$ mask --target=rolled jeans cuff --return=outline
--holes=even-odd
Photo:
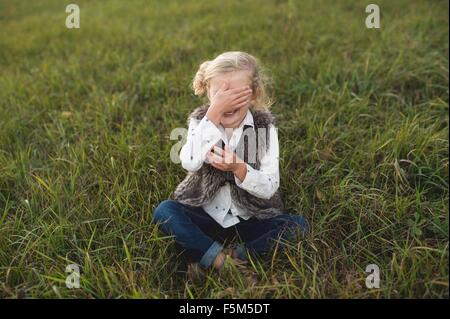
[[[219,253],[223,250],[223,247],[219,242],[215,241],[213,243],[208,249],[202,257],[199,263],[202,267],[206,268],[210,267]]]

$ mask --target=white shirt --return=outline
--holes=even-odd
[[[234,152],[243,132],[244,125],[254,126],[253,117],[249,110],[238,128],[234,129],[230,138],[225,134],[225,130],[221,125],[218,127],[204,116],[202,120],[191,119],[189,126],[187,140],[180,152],[180,159],[183,168],[190,172],[194,172],[200,169],[205,162],[208,152],[222,139]],[[245,178],[242,182],[235,176],[236,185],[257,197],[267,199],[271,198],[279,187],[279,149],[277,131],[272,124],[269,129],[269,148],[264,156],[261,160],[261,165],[259,171],[246,164],[247,172]],[[240,221],[238,216],[244,219],[250,218],[250,214],[236,206],[231,198],[230,187],[229,183],[221,187],[213,199],[202,207],[211,217],[223,227],[226,228],[238,223]]]

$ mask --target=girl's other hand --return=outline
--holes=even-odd
[[[246,166],[245,162],[238,157],[235,152],[230,149],[228,145],[225,145],[225,149],[219,148],[221,147],[216,146],[208,153],[207,157],[211,165],[217,169],[224,171],[232,171],[242,182],[245,178],[246,174]]]

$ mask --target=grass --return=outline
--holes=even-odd
[[[58,1],[0,1],[0,297],[87,298],[223,298],[448,298],[449,258],[448,208],[449,186],[448,1],[377,1],[381,11],[381,29],[365,29],[365,1],[212,1],[77,1],[81,10],[81,29],[65,29],[65,4]],[[282,193],[289,212],[306,216],[312,227],[310,236],[300,243],[288,243],[286,253],[276,252],[271,261],[253,264],[262,279],[257,287],[248,288],[240,275],[231,268],[221,278],[212,272],[204,286],[186,281],[171,238],[165,237],[151,222],[155,206],[169,196],[185,173],[179,165],[170,162],[171,129],[185,126],[187,114],[202,102],[190,91],[190,82],[200,62],[228,50],[243,50],[258,56],[273,77],[272,93],[276,101],[273,110],[279,121]],[[380,289],[365,288],[365,266],[374,263],[380,267],[381,279]],[[76,262],[81,268],[81,289],[67,289],[65,267]]]

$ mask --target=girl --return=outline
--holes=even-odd
[[[279,152],[277,132],[272,114],[268,111],[271,104],[266,93],[264,74],[254,57],[244,52],[226,52],[209,61],[202,63],[193,81],[193,89],[197,96],[207,95],[210,104],[195,109],[190,116],[187,140],[180,152],[182,167],[188,171],[187,177],[179,184],[174,193],[174,199],[161,202],[155,211],[154,220],[160,224],[163,232],[172,235],[193,261],[197,262],[204,268],[213,267],[219,270],[228,256],[238,264],[247,259],[248,255],[263,255],[270,252],[277,240],[291,238],[286,236],[298,230],[304,233],[307,228],[307,222],[301,216],[285,214],[279,191]],[[224,249],[225,241],[235,234],[241,239],[242,243],[234,247]]]

